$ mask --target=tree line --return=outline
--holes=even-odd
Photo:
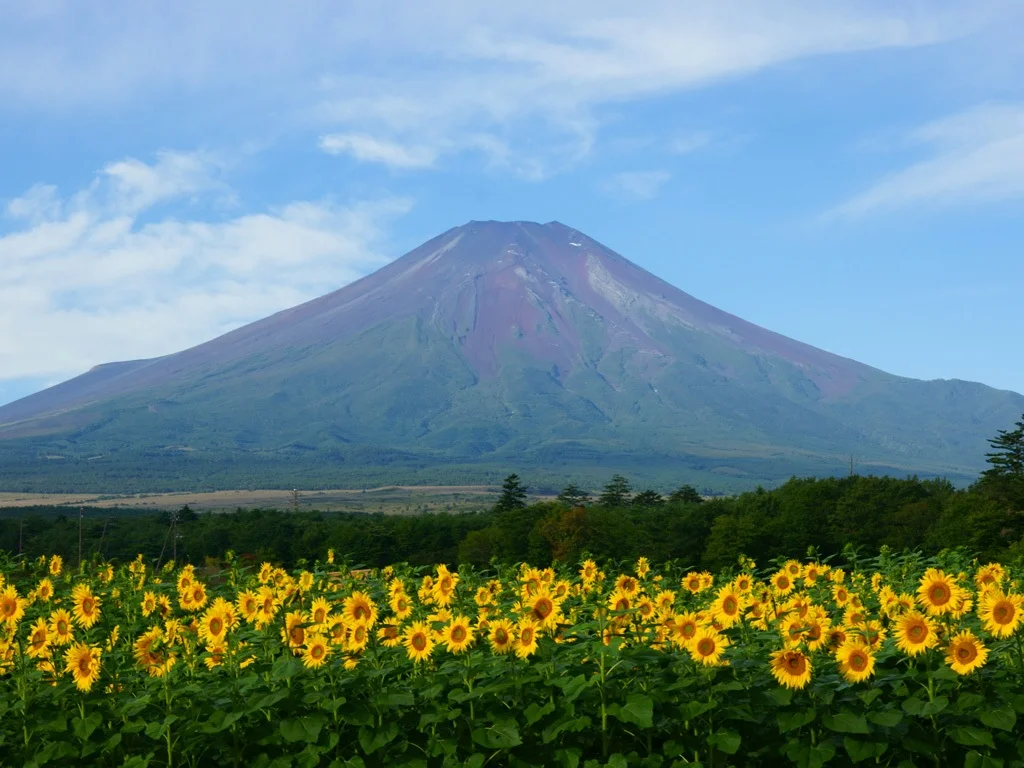
[[[492,509],[475,513],[403,515],[240,509],[233,514],[195,513],[187,507],[175,513],[146,514],[128,510],[84,509],[81,517],[64,507],[7,510],[0,522],[0,548],[27,556],[60,553],[68,563],[77,563],[80,539],[82,556],[125,561],[141,552],[148,560],[165,562],[173,556],[199,563],[218,559],[229,549],[245,557],[295,566],[322,556],[328,547],[353,566],[379,566],[402,561],[417,565],[528,561],[532,563],[573,562],[586,555],[613,561],[646,556],[653,561],[677,560],[696,568],[716,568],[734,564],[741,553],[763,562],[772,557],[802,557],[811,546],[820,558],[854,550],[874,553],[882,546],[931,552],[963,546],[987,559],[1007,561],[1024,557],[1024,420],[993,438],[988,468],[970,488],[958,489],[946,480],[851,475],[839,478],[794,478],[771,490],[761,488],[732,497],[706,498],[686,484],[667,496],[646,488],[635,492],[627,478],[615,474],[595,498],[575,485],[568,485],[554,501],[528,504],[525,483],[515,474],[505,478],[500,498]]]

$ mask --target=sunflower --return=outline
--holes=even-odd
[[[621,592],[629,596],[635,595],[639,590],[639,583],[637,579],[624,573],[617,578],[613,590]]]
[[[157,609],[157,600],[155,595],[152,591],[148,591],[144,595],[143,599],[140,603],[143,617],[148,617]]]
[[[313,574],[308,571],[303,570],[300,574],[297,584],[300,592],[308,592],[312,589],[314,582]]]
[[[750,574],[744,573],[740,573],[733,581],[733,585],[734,589],[745,594],[751,592],[754,582],[753,578]]]
[[[579,572],[580,578],[585,582],[590,582],[596,579],[598,568],[596,563],[593,559],[588,559],[583,562]]]
[[[255,624],[257,628],[262,628],[272,623],[277,612],[278,606],[276,596],[272,588],[264,586],[260,588],[256,596],[256,602],[257,610],[255,616]]]
[[[932,616],[947,614],[956,609],[958,601],[961,596],[961,590],[957,585],[954,578],[937,569],[932,568],[927,570],[920,580],[917,595],[918,602],[924,607],[928,614]]]
[[[85,629],[91,628],[99,619],[101,601],[92,593],[91,588],[87,585],[80,584],[73,589],[72,597],[74,604],[74,616],[77,623]]]
[[[978,590],[982,591],[989,587],[999,586],[1005,577],[1005,572],[1002,566],[997,563],[990,563],[978,569],[974,576],[974,580]]]
[[[530,598],[527,607],[528,616],[536,622],[538,626],[544,628],[552,626],[557,623],[562,616],[557,602],[549,590],[545,587],[540,589]]]
[[[915,656],[935,646],[938,640],[934,623],[919,611],[913,610],[905,613],[896,620],[896,631],[897,647],[909,655]]]
[[[60,576],[63,570],[63,558],[59,555],[54,555],[49,562],[49,572],[52,576],[56,577]]]
[[[639,579],[644,579],[650,571],[651,567],[647,557],[641,556],[638,560],[635,567],[635,571]]]
[[[812,652],[816,651],[826,644],[828,637],[828,633],[831,627],[831,621],[825,616],[815,615],[807,620],[807,627],[803,638],[808,650]]]
[[[827,573],[828,567],[819,563],[810,563],[803,568],[803,582],[805,587],[814,586],[818,579]]]
[[[672,615],[676,599],[676,592],[669,590],[662,590],[656,595],[654,600],[658,613],[664,616]]]
[[[825,647],[831,652],[836,652],[849,638],[847,632],[841,627],[833,627],[826,633],[825,642]]]
[[[99,675],[100,670],[101,654],[100,648],[83,643],[79,643],[69,648],[65,654],[66,672],[71,673],[78,689],[82,691],[89,691]]]
[[[451,604],[459,578],[458,574],[451,573],[445,565],[441,563],[436,570],[436,579],[433,585],[431,593],[435,603],[442,607],[446,607]]]
[[[781,569],[770,578],[771,586],[778,595],[787,595],[792,592],[794,585],[793,577],[784,569]]]
[[[836,658],[843,677],[850,683],[862,682],[870,678],[874,673],[875,659],[871,648],[858,639],[852,639],[843,643],[836,652]]]
[[[228,623],[225,618],[222,611],[215,607],[211,607],[204,612],[199,620],[198,635],[205,645],[209,646],[221,644],[223,642],[228,630]]]
[[[784,642],[787,648],[798,648],[804,641],[806,632],[809,628],[808,622],[800,617],[794,615],[786,617],[783,621],[780,627]]]
[[[800,689],[806,686],[811,677],[812,665],[810,659],[799,650],[791,649],[783,649],[773,652],[771,660],[771,671],[776,680],[782,685],[789,688]]]
[[[321,596],[316,598],[312,601],[309,620],[311,624],[318,627],[326,623],[331,607],[329,602]]]
[[[48,578],[43,578],[39,583],[36,589],[36,597],[43,602],[48,602],[53,595],[54,590],[52,581]]]
[[[268,562],[263,562],[258,573],[258,579],[261,584],[267,584],[273,577],[274,568],[272,564]]]
[[[887,630],[883,627],[881,622],[876,620],[869,620],[861,623],[854,627],[855,632],[874,650],[878,649],[887,635]]]
[[[305,643],[306,632],[305,627],[308,622],[308,618],[304,611],[294,611],[286,613],[285,624],[281,631],[282,643],[286,644],[294,651],[301,648]]]
[[[653,618],[657,610],[654,601],[645,595],[641,595],[636,603],[635,609],[637,614],[644,622],[649,621]]]
[[[1016,631],[1022,620],[1022,596],[1015,594],[1008,594],[996,589],[992,589],[985,595],[980,604],[978,613],[986,631],[995,636],[1001,638],[1009,637]]]
[[[134,644],[133,654],[138,664],[152,677],[162,677],[173,667],[177,659],[176,655],[168,649],[169,642],[163,630],[158,626],[151,629],[138,638]]]
[[[681,586],[693,594],[697,594],[703,590],[703,580],[701,575],[699,572],[691,571],[682,579]]]
[[[726,585],[720,589],[710,607],[711,614],[715,622],[726,628],[732,627],[741,620],[742,612],[745,607],[746,599],[744,595],[734,589],[732,585]]]
[[[252,624],[256,622],[260,612],[260,604],[258,596],[252,591],[246,590],[239,593],[236,600],[236,605],[240,613],[247,623]]]
[[[479,607],[489,606],[493,601],[493,596],[486,585],[481,585],[476,591],[474,598],[474,602]]]
[[[617,589],[608,596],[608,607],[613,611],[617,613],[627,611],[632,608],[632,600],[629,594]]]
[[[947,663],[958,675],[965,675],[969,674],[986,663],[989,651],[969,629],[960,632],[952,638],[946,650]]]
[[[398,625],[391,623],[385,623],[377,630],[377,636],[380,641],[382,646],[390,648],[399,646],[402,641]]]
[[[839,607],[844,607],[849,602],[850,594],[847,588],[841,584],[834,584],[832,590],[833,602]]]
[[[212,670],[223,665],[225,657],[227,653],[227,647],[222,644],[215,644],[207,646],[203,661],[208,670]]]
[[[331,654],[331,647],[323,635],[315,633],[312,633],[307,636],[304,648],[302,652],[302,662],[305,667],[313,669],[320,668],[327,660]]]
[[[50,644],[56,646],[61,646],[69,644],[73,639],[73,631],[72,618],[69,612],[63,609],[58,609],[51,614],[48,624],[50,639]]]
[[[515,626],[512,621],[505,619],[499,619],[491,624],[488,638],[488,642],[494,654],[507,654],[512,650],[515,639]]]
[[[24,615],[26,601],[18,595],[17,589],[12,585],[8,585],[0,595],[0,620],[4,621],[9,628],[15,627]]]
[[[360,591],[355,591],[344,600],[342,612],[348,623],[365,625],[368,629],[373,627],[377,618],[377,610],[375,604],[367,593]]]
[[[40,616],[35,622],[30,629],[28,645],[26,650],[29,657],[34,658],[47,658],[50,656],[49,641],[49,629],[46,620]]]
[[[345,644],[345,649],[352,653],[361,653],[366,647],[370,638],[368,627],[364,624],[355,624],[350,629]]]
[[[470,624],[470,620],[464,616],[460,615],[453,618],[441,631],[442,640],[449,652],[460,653],[468,648],[474,640],[474,631]]]
[[[721,658],[725,650],[730,644],[728,638],[709,627],[704,627],[698,631],[688,645],[688,649],[692,659],[706,666],[724,666],[729,663]]]
[[[429,626],[423,622],[415,622],[405,630],[403,641],[409,658],[413,661],[418,663],[429,657],[434,647],[434,643]]]
[[[518,627],[518,637],[515,643],[514,649],[517,656],[522,659],[525,659],[537,651],[538,644],[538,628],[536,624],[529,619],[524,619],[519,622]]]
[[[413,609],[412,602],[408,595],[403,592],[394,594],[390,601],[390,607],[395,617],[399,622],[403,622],[411,616]]]

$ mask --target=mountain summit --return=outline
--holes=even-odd
[[[0,483],[22,487],[110,487],[122,475],[136,473],[139,487],[191,487],[197,478],[214,485],[362,482],[377,480],[462,481],[519,469],[556,477],[618,470],[656,481],[695,480],[714,487],[739,487],[798,474],[839,472],[853,455],[860,469],[970,477],[983,465],[987,439],[1024,412],[1024,396],[962,381],[919,381],[898,377],[778,335],[706,304],[652,275],[579,231],[558,223],[472,222],[444,233],[370,275],[328,295],[243,327],[197,347],[162,358],[102,365],[81,376],[0,409]]]

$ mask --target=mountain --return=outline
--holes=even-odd
[[[19,489],[156,489],[492,480],[511,470],[556,485],[561,477],[605,478],[614,470],[655,485],[694,481],[711,488],[739,488],[800,474],[844,472],[852,455],[858,470],[971,478],[983,467],[987,439],[1024,413],[1024,396],[963,381],[920,381],[895,376],[773,333],[706,304],[661,280],[580,232],[559,223],[472,222],[444,233],[370,275],[328,295],[243,327],[199,346],[166,357],[103,365],[67,382],[0,408],[0,487]]]

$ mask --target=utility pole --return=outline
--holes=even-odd
[[[24,522],[22,519],[19,526],[19,548],[18,552],[20,556],[23,551],[23,532]]]
[[[176,549],[178,533],[177,532],[177,525],[179,514],[178,510],[171,511],[172,541],[172,559],[176,566]]]
[[[82,538],[83,522],[84,508],[80,507],[79,521],[78,554],[78,566],[79,572],[81,572],[82,564]]]
[[[852,477],[854,476],[854,457],[852,453],[849,460],[849,476]]]
[[[299,493],[297,489],[293,489],[293,512],[296,513],[299,511]]]

